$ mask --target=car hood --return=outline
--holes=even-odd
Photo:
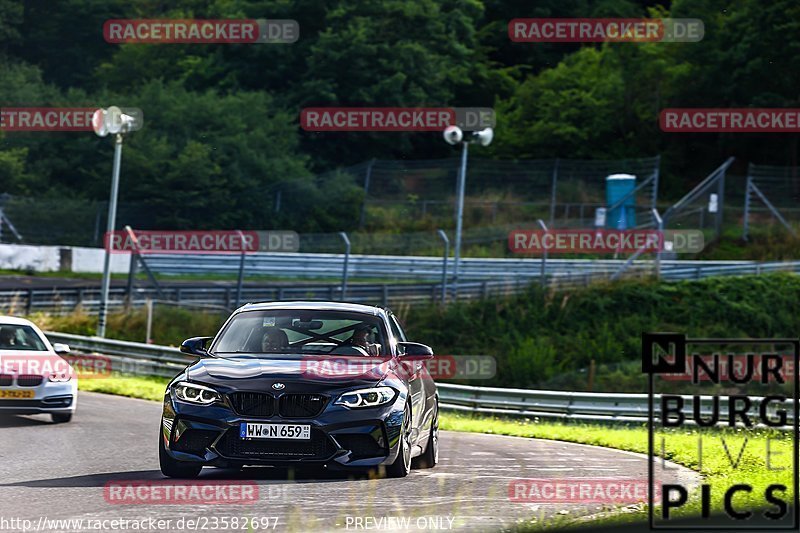
[[[318,391],[356,386],[371,386],[380,382],[394,369],[395,363],[392,357],[299,356],[256,358],[246,356],[202,359],[186,369],[186,376],[188,380],[234,388],[247,387],[261,390],[275,382],[283,383],[287,391],[295,390],[297,385],[306,390],[314,390]]]

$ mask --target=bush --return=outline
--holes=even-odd
[[[669,283],[641,280],[596,285],[572,291],[544,292],[538,286],[513,297],[422,309],[407,313],[407,326],[412,339],[432,345],[438,353],[490,355],[497,359],[498,376],[491,382],[471,382],[476,385],[537,387],[560,382],[567,388],[586,387],[587,369],[593,359],[598,367],[594,390],[604,387],[619,391],[622,383],[628,390],[639,392],[644,382],[636,373],[640,371],[635,363],[641,361],[641,334],[646,331],[680,331],[691,337],[796,337],[800,324],[800,276],[783,273],[772,275],[711,278],[706,280]]]

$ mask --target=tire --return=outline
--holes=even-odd
[[[202,465],[192,463],[180,462],[170,457],[167,453],[164,445],[163,436],[159,432],[159,456],[160,470],[165,477],[187,479],[196,478],[202,470]]]
[[[411,446],[410,439],[412,430],[411,419],[411,406],[407,404],[404,411],[404,419],[401,427],[400,446],[396,460],[390,465],[386,467],[387,476],[393,478],[400,478],[405,477],[409,474],[411,467]]]
[[[51,413],[51,418],[53,423],[67,423],[71,421],[73,414],[74,413],[69,412],[65,413]]]
[[[439,421],[438,416],[439,412],[437,399],[430,434],[425,452],[414,461],[413,466],[416,468],[433,468],[439,461],[438,435],[439,429]]]

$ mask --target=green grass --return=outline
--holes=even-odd
[[[87,378],[79,380],[79,390],[84,391],[110,394],[155,401],[163,401],[165,389],[171,379],[167,378],[144,376],[132,376],[112,375],[111,377]]]
[[[723,491],[735,483],[748,483],[754,488],[751,496],[737,496],[733,502],[738,506],[752,505],[754,509],[764,507],[763,493],[766,487],[777,481],[789,487],[789,491],[782,497],[788,502],[793,496],[791,468],[777,473],[768,471],[766,461],[766,441],[770,438],[771,467],[790,466],[793,449],[791,432],[767,431],[716,430],[703,432],[703,460],[700,466],[697,453],[699,432],[693,429],[681,428],[673,431],[665,431],[665,458],[699,472],[703,477],[703,482],[712,486],[712,512],[723,511]],[[525,420],[479,417],[468,415],[446,413],[441,416],[440,427],[445,430],[473,432],[555,440],[600,446],[640,453],[648,453],[647,426],[616,426],[581,424],[566,424]],[[642,505],[635,513],[629,508],[623,513],[612,513],[599,520],[604,523],[624,523],[647,521],[647,507]],[[521,531],[537,530],[581,524],[581,519],[571,520],[565,517],[560,517],[552,523],[530,522],[521,526]],[[698,516],[700,504],[692,499],[690,504],[678,511],[677,516]],[[733,471],[729,462],[728,452],[735,462],[744,444],[744,450],[738,467]],[[656,452],[660,449],[660,438],[656,437]],[[592,525],[598,525],[599,521],[593,520]]]

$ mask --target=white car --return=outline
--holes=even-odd
[[[0,416],[7,414],[50,414],[54,423],[68,423],[75,412],[77,403],[77,376],[71,365],[61,355],[69,354],[69,347],[64,344],[51,344],[39,328],[28,320],[0,315]]]

